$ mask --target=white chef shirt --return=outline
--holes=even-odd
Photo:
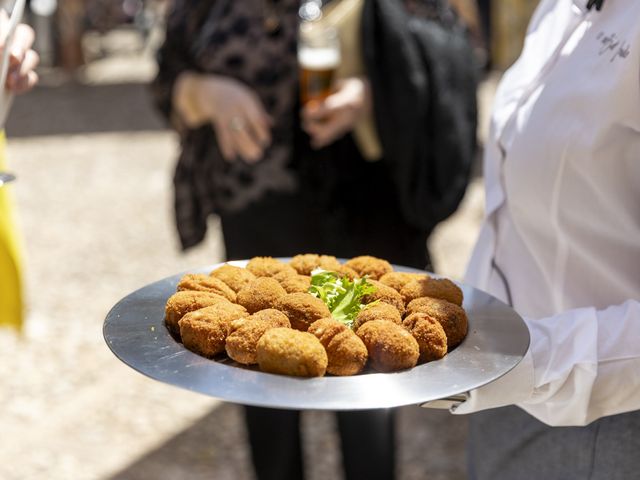
[[[486,218],[468,269],[466,282],[507,301],[523,316],[531,333],[531,345],[525,358],[516,368],[497,381],[470,393],[470,398],[453,413],[465,413],[513,403],[548,425],[584,425],[604,416],[640,409],[640,2],[633,0],[606,0],[601,12],[586,10],[586,0],[543,0],[532,18],[521,57],[505,75],[497,92],[485,156]]]

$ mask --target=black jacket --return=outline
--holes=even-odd
[[[376,122],[386,161],[391,163],[402,209],[407,221],[428,231],[455,211],[464,195],[476,149],[477,107],[476,103],[477,65],[464,28],[452,17],[445,13],[436,20],[409,14],[403,2],[396,0],[366,0],[363,14],[362,27],[364,58],[372,89]]]

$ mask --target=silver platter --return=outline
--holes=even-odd
[[[120,360],[134,369],[156,380],[231,402],[248,405],[290,409],[349,410],[384,408],[415,404],[457,396],[499,378],[518,364],[528,349],[529,333],[524,321],[513,309],[485,292],[460,284],[464,294],[464,306],[469,320],[469,333],[461,344],[442,359],[415,367],[409,370],[392,373],[368,373],[347,377],[300,378],[271,374],[201,357],[187,350],[170,335],[164,324],[164,311],[166,300],[175,292],[177,283],[183,274],[178,274],[150,284],[126,296],[111,309],[104,322],[103,333],[107,345]],[[205,267],[191,273],[207,273],[222,264]],[[397,271],[418,271],[410,268],[394,266]],[[228,262],[244,267],[246,261]]]

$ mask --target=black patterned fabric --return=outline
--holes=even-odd
[[[176,219],[182,245],[187,248],[200,242],[206,233],[207,218],[214,213],[236,212],[263,197],[267,191],[292,192],[296,187],[296,176],[291,169],[290,163],[297,107],[297,13],[299,4],[298,0],[281,0],[273,4],[280,21],[279,27],[272,32],[264,29],[265,15],[263,3],[253,0],[225,0],[207,1],[185,0],[175,2],[168,18],[166,39],[158,54],[159,74],[151,86],[156,100],[162,112],[171,120],[181,136],[181,151],[174,178]],[[226,75],[249,85],[263,103],[267,112],[273,119],[272,144],[265,154],[263,159],[254,165],[249,165],[242,161],[228,162],[224,160],[218,147],[213,129],[209,125],[193,130],[184,129],[172,112],[171,97],[175,79],[185,70]]]

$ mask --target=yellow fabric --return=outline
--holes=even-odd
[[[23,313],[20,254],[17,230],[12,213],[12,200],[10,192],[11,186],[6,184],[0,188],[0,326],[10,326],[20,331],[23,321]],[[4,131],[0,131],[0,171],[7,170],[6,154],[6,142]]]
[[[339,34],[341,50],[341,63],[336,72],[336,78],[358,77],[366,75],[362,54],[361,39],[361,21],[364,0],[342,0],[331,2],[323,11],[323,21],[336,28]],[[353,132],[355,140],[363,157],[368,160],[378,160],[382,155],[382,150],[377,133],[372,112],[359,120],[355,126]]]

